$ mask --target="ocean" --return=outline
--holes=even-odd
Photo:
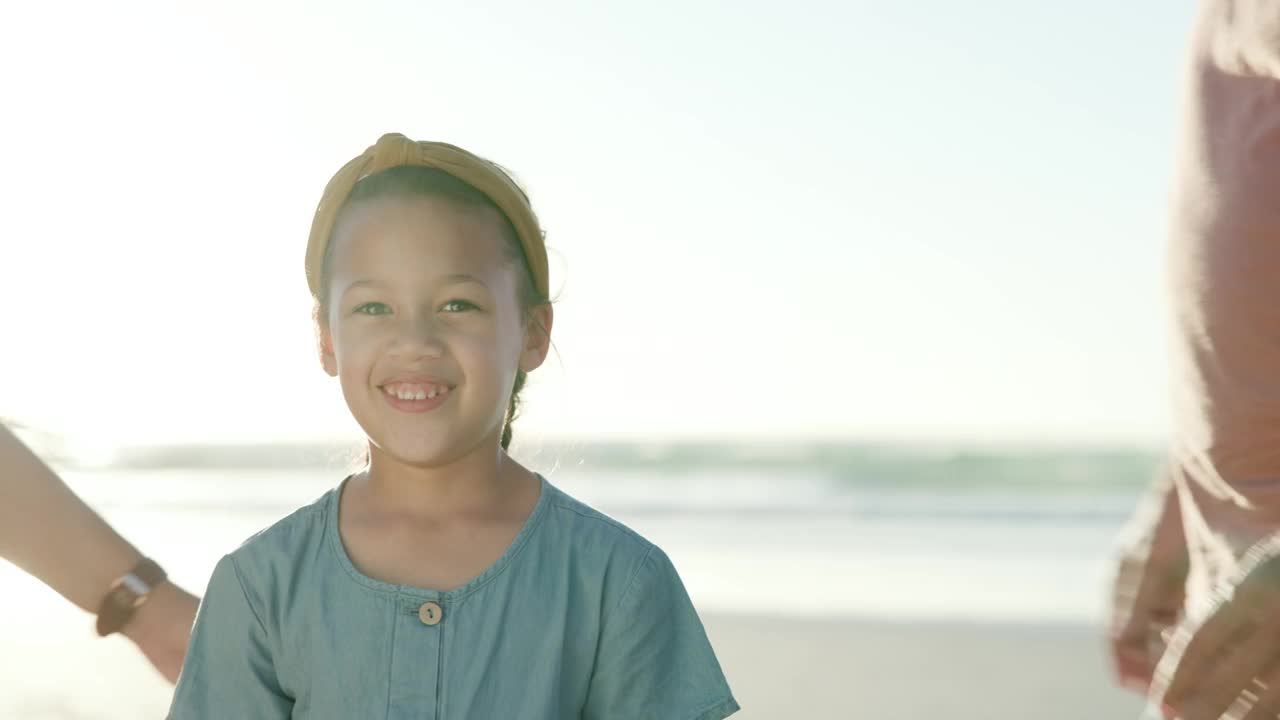
[[[639,531],[668,551],[698,607],[721,612],[756,612],[907,619],[1100,622],[1114,542],[1160,459],[1152,452],[1101,450],[991,450],[847,446],[580,445],[538,449],[521,458],[565,491]],[[253,533],[321,495],[345,475],[341,452],[332,448],[260,448],[151,448],[123,454],[114,466],[63,471],[69,483],[140,546],[165,561],[172,575],[197,590],[220,557]]]

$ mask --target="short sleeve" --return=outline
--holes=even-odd
[[[603,617],[596,662],[583,714],[584,720],[721,720],[740,709],[732,695],[701,622],[673,565],[662,550],[652,546],[615,605]]]
[[[293,701],[280,687],[269,650],[265,628],[249,603],[234,558],[225,555],[215,568],[199,608],[193,632],[168,715],[170,720],[212,720],[232,717],[247,720],[274,720],[291,717]]]

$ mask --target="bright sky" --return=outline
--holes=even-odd
[[[1162,252],[1181,59],[1194,3],[1155,0],[961,3],[659,1],[639,3],[233,2],[121,2],[9,3],[0,12],[4,227],[0,239],[0,412],[95,442],[335,438],[354,433],[338,388],[315,361],[302,259],[311,213],[329,175],[387,130],[460,144],[511,168],[528,188],[552,247],[558,355],[535,374],[516,436],[787,437],[1152,442],[1167,424]]]

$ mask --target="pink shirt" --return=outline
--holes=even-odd
[[[1273,0],[1203,0],[1193,40],[1179,169],[1171,228],[1169,267],[1173,316],[1174,431],[1171,462],[1192,563],[1189,600],[1201,603],[1209,586],[1223,576],[1250,545],[1280,529],[1280,2]]]

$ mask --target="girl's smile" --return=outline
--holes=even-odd
[[[392,407],[403,412],[416,413],[428,412],[441,406],[447,401],[453,388],[449,383],[432,378],[407,378],[393,381],[378,387]]]

